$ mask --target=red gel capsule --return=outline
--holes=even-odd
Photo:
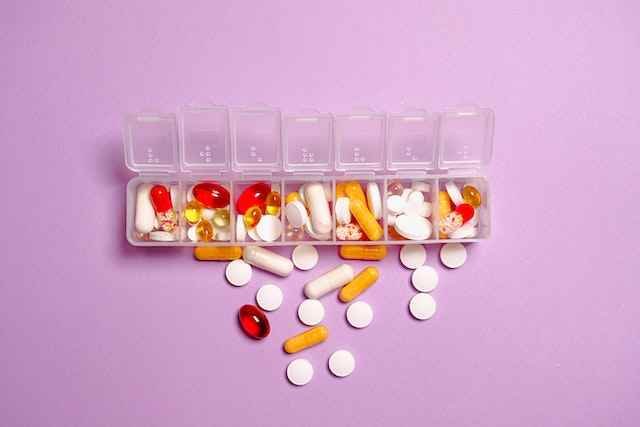
[[[236,203],[236,211],[241,214],[244,214],[251,206],[259,206],[262,211],[264,211],[265,203],[267,195],[271,192],[271,187],[269,184],[262,182],[258,182],[246,188],[239,196]]]
[[[459,213],[461,215],[463,219],[463,223],[465,223],[474,217],[475,210],[471,204],[464,203],[459,205],[455,208],[455,212]]]
[[[192,191],[194,198],[203,205],[208,208],[223,208],[230,204],[230,195],[227,189],[226,189],[220,184],[213,182],[205,182],[195,185]]]
[[[253,305],[243,305],[240,309],[238,314],[240,325],[246,335],[254,339],[260,340],[268,336],[270,332],[270,325],[267,317],[260,309]]]
[[[173,209],[170,192],[165,186],[161,185],[156,185],[151,188],[150,192],[150,196],[152,204],[156,213],[160,213],[168,211]]]

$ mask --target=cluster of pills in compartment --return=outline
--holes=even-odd
[[[187,225],[187,235],[188,239],[195,242],[224,241],[229,241],[231,236],[230,223],[230,195],[228,190],[222,185],[216,182],[202,182],[192,186],[187,190],[186,197],[187,202],[183,210],[183,216]]]
[[[439,191],[438,195],[439,223],[439,238],[444,239],[460,239],[476,237],[478,233],[479,211],[482,205],[482,199],[480,191],[471,184],[465,184],[461,190],[454,181],[448,181],[445,185],[445,191]]]
[[[287,224],[285,238],[290,241],[304,240],[305,234],[316,240],[328,240],[332,238],[332,219],[331,212],[332,192],[331,185],[326,182],[309,182],[300,186],[298,190],[287,193],[285,200],[285,215]]]
[[[309,328],[285,340],[283,350],[289,354],[295,354],[324,342],[329,338],[329,329],[321,324],[325,316],[325,309],[321,299],[334,291],[339,290],[337,299],[346,304],[345,318],[353,328],[362,329],[370,325],[374,316],[373,307],[359,297],[379,280],[379,270],[373,266],[368,266],[356,273],[351,265],[344,263],[309,281],[304,285],[303,292],[306,298],[297,306],[297,315],[300,322]],[[251,281],[253,266],[282,277],[288,276],[295,267],[303,271],[313,270],[319,259],[318,251],[311,245],[300,245],[294,248],[290,259],[267,249],[255,246],[245,247],[200,247],[195,250],[196,258],[202,260],[231,260],[225,271],[226,280],[234,286],[243,286]],[[426,253],[423,245],[407,245],[400,250],[400,261],[406,267],[414,270],[411,276],[413,287],[419,292],[409,301],[409,313],[418,320],[429,320],[435,313],[437,303],[429,293],[439,284],[436,269],[425,265]],[[260,287],[255,294],[256,305],[246,304],[238,310],[238,318],[241,329],[249,337],[259,340],[266,338],[271,333],[271,327],[266,313],[279,309],[285,296],[276,284],[268,283]],[[339,247],[339,255],[346,260],[380,261],[387,256],[386,246],[352,246]],[[330,371],[337,377],[346,377],[355,370],[356,361],[352,353],[344,349],[338,349],[332,353],[327,362]],[[292,384],[300,386],[311,381],[314,371],[313,365],[308,359],[300,358],[290,362],[286,369],[287,377]],[[466,261],[466,250],[461,243],[450,243],[442,246],[440,253],[441,260],[445,266],[456,269]]]
[[[279,189],[263,182],[257,182],[244,189],[240,194],[235,205],[237,214],[236,221],[236,239],[239,241],[246,241],[248,236],[254,241],[272,242],[277,240],[281,237],[283,229],[282,223],[280,219],[281,199]]]
[[[402,239],[413,240],[427,240],[432,234],[432,224],[429,219],[432,213],[432,206],[429,201],[429,195],[431,191],[431,187],[428,183],[417,181],[413,182],[410,188],[405,188],[400,181],[391,181],[387,187],[386,199],[387,211],[387,220],[390,236],[398,240]]]
[[[383,230],[380,224],[383,210],[381,194],[378,184],[370,181],[366,185],[366,195],[361,184],[357,181],[336,182],[336,200],[335,204],[336,228],[336,239],[343,241],[355,241],[362,240],[377,241],[383,237]]]

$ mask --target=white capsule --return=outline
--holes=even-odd
[[[267,249],[256,246],[249,246],[244,248],[243,253],[243,259],[249,264],[256,267],[284,277],[288,276],[292,271],[294,267],[291,260]]]
[[[312,299],[318,299],[326,294],[343,286],[353,280],[354,274],[353,268],[347,264],[343,264],[315,279],[307,283],[304,287],[304,292],[306,297]]]
[[[336,217],[336,221],[341,225],[345,225],[351,223],[352,218],[349,206],[350,201],[348,197],[339,197],[336,201],[334,208],[335,213]]]
[[[154,228],[154,224],[156,217],[150,196],[150,191],[154,184],[142,184],[137,187],[135,211],[135,228],[140,233],[150,233]]]
[[[310,213],[312,229],[317,233],[322,234],[331,232],[331,225],[332,219],[328,201],[322,184],[317,182],[304,184],[304,190],[305,194],[304,198],[309,209]]]
[[[369,182],[366,187],[367,201],[368,207],[371,213],[374,215],[375,219],[380,219],[382,216],[382,201],[380,191],[378,185],[374,182]]]

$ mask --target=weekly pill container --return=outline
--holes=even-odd
[[[492,110],[475,106],[454,108],[439,112],[411,109],[395,112],[383,112],[364,109],[342,114],[312,111],[289,113],[270,107],[239,108],[215,105],[184,106],[177,114],[141,113],[125,115],[124,124],[124,146],[126,166],[139,175],[127,182],[126,235],[129,242],[136,246],[270,246],[295,245],[306,242],[316,245],[364,245],[459,242],[475,242],[489,238],[491,230],[491,201],[486,170],[492,155],[494,116]],[[285,233],[275,242],[236,241],[234,200],[243,189],[254,182],[267,182],[282,192],[280,219],[286,225],[283,194],[308,182],[328,183],[335,199],[336,182],[357,180],[364,186],[371,181],[378,183],[382,191],[383,210],[381,222],[385,235],[378,241],[341,241],[336,238],[335,212],[332,208],[333,222],[332,238],[328,240],[315,240],[307,236],[304,240],[288,241]],[[163,184],[176,190],[174,203],[178,208],[185,205],[187,192],[193,183],[215,181],[225,186],[230,192],[230,237],[226,241],[194,242],[185,235],[188,225],[180,214],[176,241],[166,242],[144,240],[137,236],[134,223],[137,187],[145,183]],[[429,183],[433,231],[427,240],[406,240],[390,235],[385,194],[390,181],[399,181],[408,187],[415,181]],[[474,238],[458,239],[438,239],[438,194],[450,180],[460,185],[471,184],[481,192],[483,206],[478,209],[478,233]]]

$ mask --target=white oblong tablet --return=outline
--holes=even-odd
[[[256,294],[256,301],[259,307],[266,311],[272,311],[277,310],[281,306],[283,299],[283,293],[281,289],[277,286],[272,284],[266,284],[259,288]]]
[[[425,182],[419,181],[413,181],[411,185],[411,189],[415,191],[419,191],[425,193],[425,192],[429,192],[431,188],[429,184]]]
[[[467,253],[466,249],[463,244],[459,243],[445,243],[441,248],[440,253],[440,257],[441,261],[446,267],[451,268],[457,268],[461,266],[465,263],[467,257]]]
[[[476,226],[470,221],[469,221],[453,232],[449,234],[449,239],[455,239],[472,238],[476,236],[478,231]]]
[[[313,376],[314,372],[313,366],[311,364],[307,359],[301,359],[296,359],[290,362],[287,367],[286,374],[289,381],[293,384],[297,386],[301,386],[305,385],[310,382]]]
[[[410,300],[409,307],[410,312],[413,317],[419,320],[426,320],[431,318],[435,314],[436,308],[436,303],[434,298],[430,295],[426,293],[418,293]]]
[[[457,206],[465,202],[462,195],[457,185],[452,181],[448,181],[445,185],[445,188],[452,202]]]
[[[345,225],[351,223],[352,218],[349,206],[350,201],[348,197],[339,197],[336,201],[334,208],[335,213],[336,217],[336,221],[341,225]]]
[[[198,241],[197,229],[197,225],[192,225],[194,226],[190,226],[187,232],[187,236],[191,241],[196,242]]]
[[[245,227],[243,215],[238,214],[237,217],[235,230],[236,232],[236,240],[241,241],[245,241],[247,236],[247,232]]]
[[[370,212],[374,215],[375,219],[380,219],[382,216],[382,202],[381,195],[378,184],[374,182],[369,182],[366,187],[367,203]]]
[[[407,215],[403,214],[398,216],[394,226],[397,232],[403,237],[410,240],[426,240],[431,236],[432,230],[431,223],[426,218],[416,215]]]
[[[305,205],[301,202],[296,200],[287,204],[285,207],[285,215],[288,222],[293,228],[300,228],[304,226],[309,220],[308,214]]]
[[[344,377],[348,376],[354,372],[355,366],[355,360],[353,356],[350,351],[344,350],[338,350],[333,353],[330,357],[328,363],[330,371],[337,377]]]
[[[317,249],[311,245],[297,245],[294,249],[292,253],[292,260],[294,265],[299,269],[304,271],[313,269],[317,265],[319,257]]]
[[[325,314],[325,310],[323,304],[319,300],[313,299],[305,299],[299,306],[297,312],[299,320],[304,324],[308,326],[314,326],[320,323],[323,319]]]
[[[402,196],[398,195],[392,195],[387,198],[387,210],[392,214],[398,215],[402,213],[405,209],[406,201]]]
[[[411,279],[412,284],[417,291],[422,292],[430,292],[436,288],[438,284],[438,279],[439,279],[437,271],[433,267],[425,265],[422,265],[415,270],[412,274]]]
[[[346,313],[346,317],[349,324],[355,328],[361,329],[367,327],[372,322],[373,318],[373,310],[369,304],[363,301],[357,301],[348,306]]]
[[[268,242],[273,242],[280,238],[282,233],[283,229],[282,223],[278,217],[273,215],[263,215],[255,228],[256,232],[261,240]]]
[[[153,241],[164,242],[171,242],[176,240],[174,233],[163,231],[153,231],[149,233],[149,239]]]
[[[411,269],[415,269],[423,265],[426,261],[426,251],[423,245],[414,244],[412,245],[405,245],[401,248],[400,253],[400,260],[403,265],[407,268]]]
[[[228,282],[232,285],[237,287],[246,285],[251,279],[252,275],[252,267],[247,263],[241,259],[237,259],[229,263],[226,268],[225,273],[226,278]]]

